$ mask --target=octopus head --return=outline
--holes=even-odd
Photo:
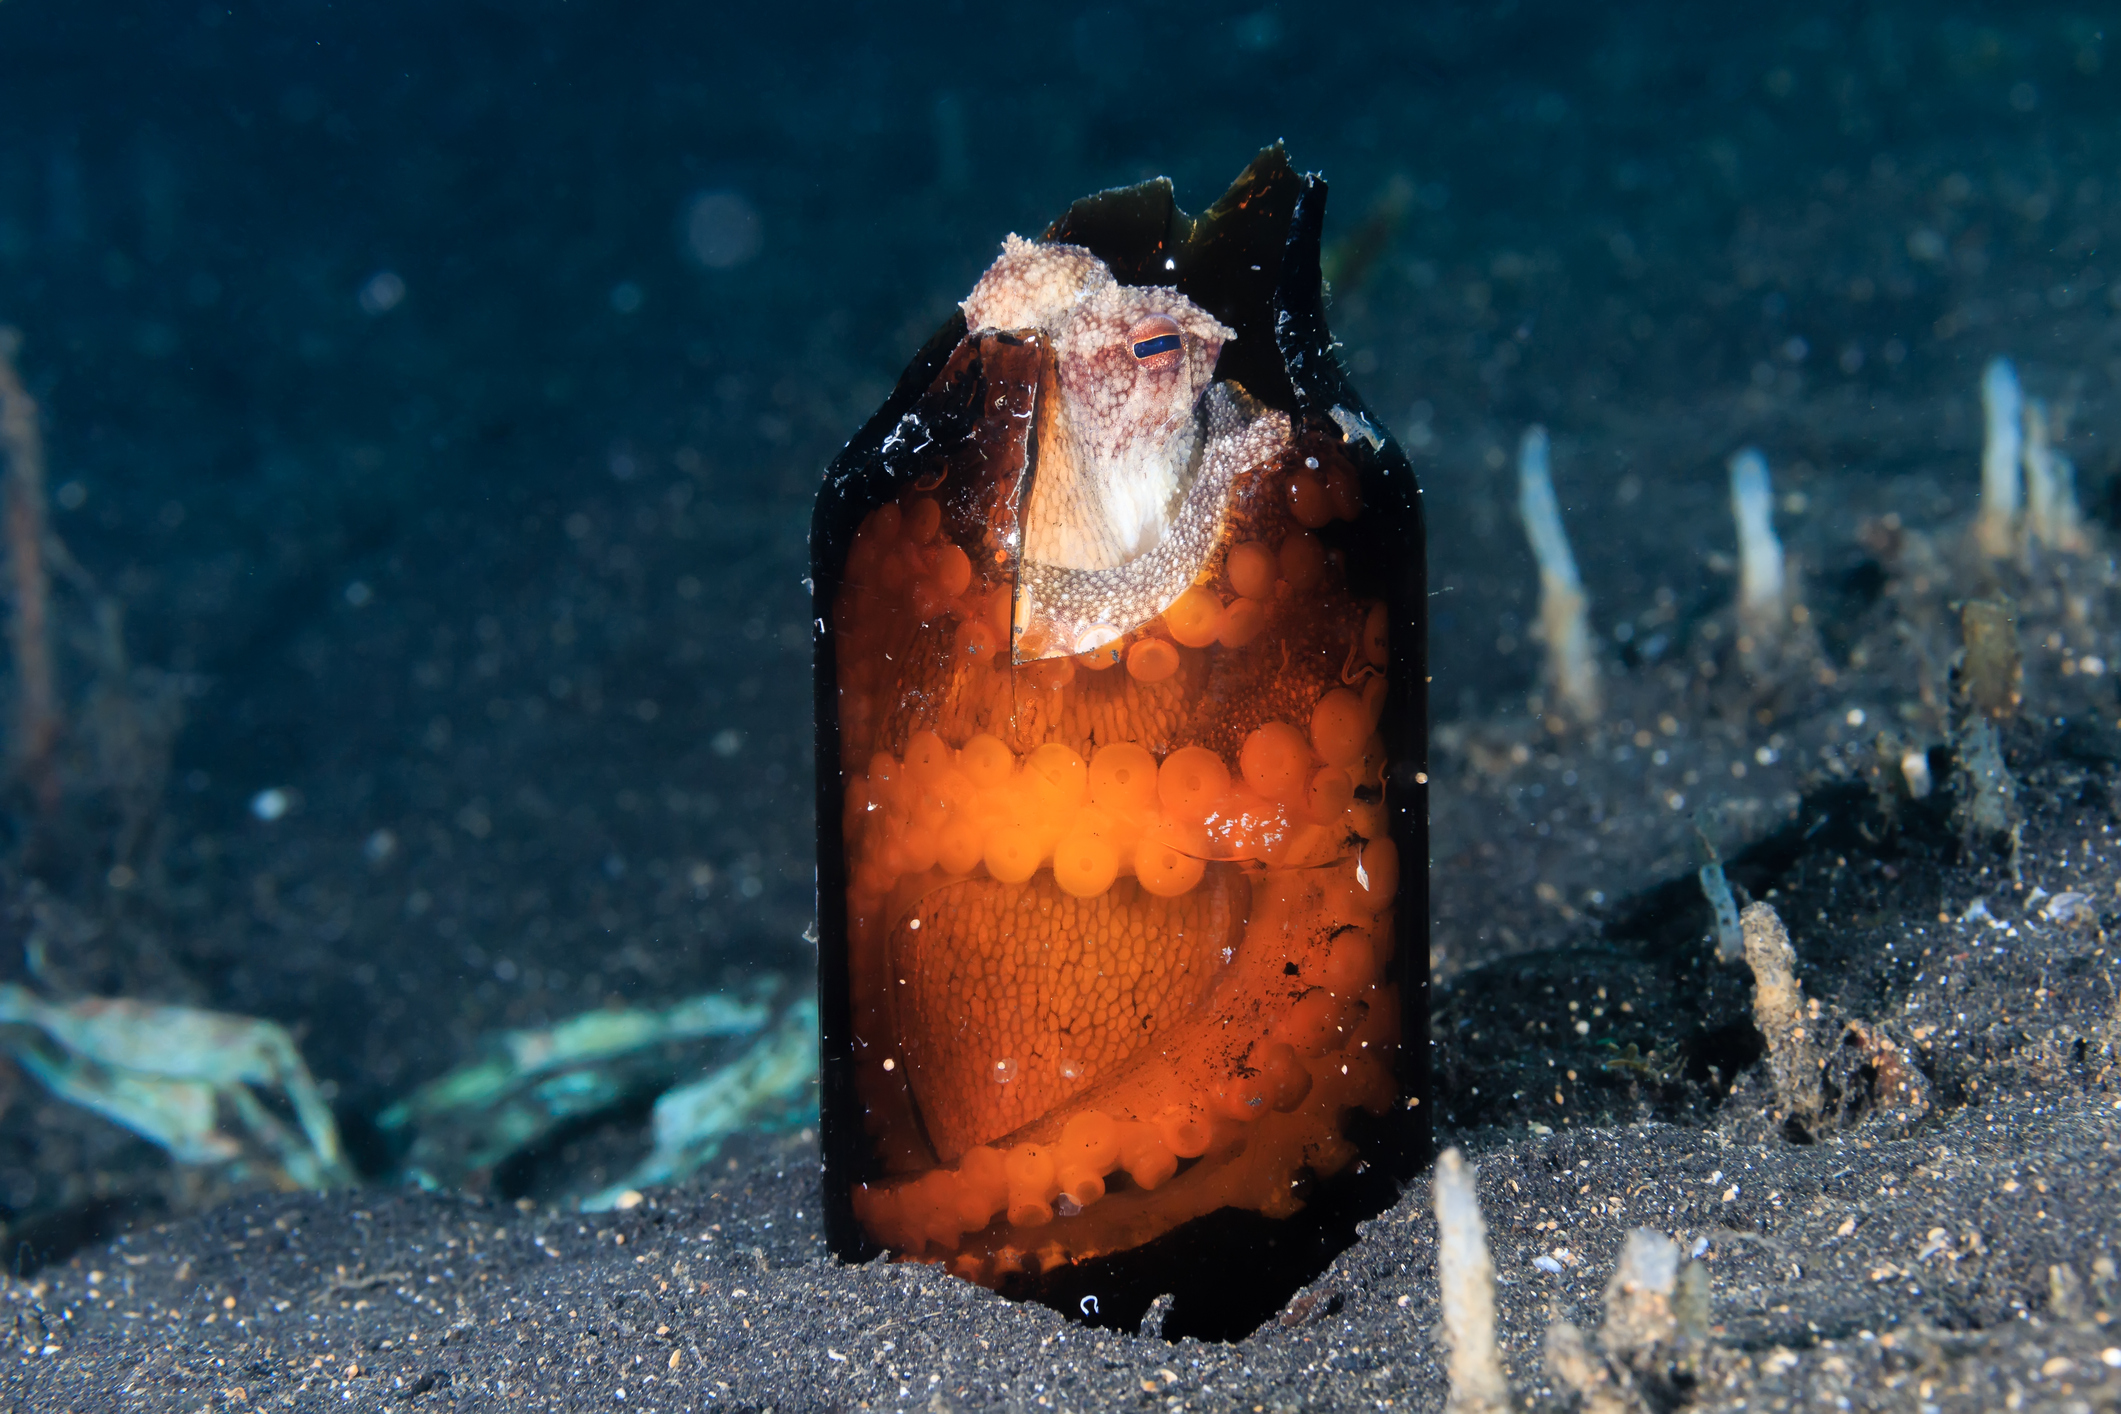
[[[1035,243],[1013,236],[963,304],[969,330],[1036,334],[1047,349],[1047,368],[1041,391],[1036,468],[1025,525],[1025,560],[1067,570],[1109,570],[1139,558],[1163,542],[1200,467],[1206,430],[1202,407],[1220,349],[1235,334],[1173,288],[1121,286],[1104,264],[1082,247]]]

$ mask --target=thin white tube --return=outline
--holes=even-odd
[[[1582,583],[1561,520],[1557,500],[1551,483],[1548,434],[1543,426],[1535,425],[1522,434],[1519,462],[1521,514],[1542,576],[1580,593]]]
[[[1748,447],[1733,455],[1728,462],[1734,516],[1737,524],[1740,566],[1738,604],[1740,619],[1755,631],[1778,632],[1785,618],[1786,582],[1784,552],[1772,524],[1772,491],[1768,468],[1759,450]]]
[[[1520,512],[1541,576],[1540,632],[1547,645],[1547,678],[1563,704],[1581,722],[1597,720],[1602,708],[1598,669],[1587,620],[1588,603],[1563,526],[1550,475],[1548,435],[1543,427],[1535,425],[1524,432],[1519,453]]]
[[[1449,1386],[1445,1408],[1448,1414],[1505,1414],[1513,1407],[1508,1384],[1501,1367],[1496,1337],[1495,1276],[1475,1187],[1474,1172],[1454,1146],[1438,1156],[1433,1179],[1433,1198],[1438,1227],[1437,1269],[1445,1339],[1448,1345],[1447,1370]]]
[[[2047,410],[2043,400],[2035,398],[2024,400],[2022,418],[2022,464],[2024,476],[2027,537],[2051,549],[2056,544],[2058,509],[2054,456],[2051,448]]]
[[[2021,498],[2020,487],[2022,396],[2013,365],[2007,358],[1997,357],[1986,366],[1981,386],[1986,427],[1980,512],[1976,524],[1976,540],[1982,552],[1997,559],[2014,553]]]

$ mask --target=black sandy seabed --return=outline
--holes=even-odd
[[[1618,935],[1461,972],[1438,1009],[1454,1060],[1439,1103],[1510,1112],[1467,1133],[1497,1265],[1504,1362],[1521,1394],[1559,1408],[1538,1351],[1556,1315],[1592,1329],[1620,1241],[1635,1226],[1673,1234],[1711,1273],[1713,1345],[1686,1408],[2093,1409],[2121,1403],[2114,1265],[2121,1104],[2112,1093],[2117,1000],[2104,931],[2114,919],[2054,928],[2017,909],[2007,875],[1945,861],[1959,846],[1908,821],[1886,849],[1855,845],[1882,820],[1863,788],[1828,788],[1803,807],[1809,845],[1731,866],[1794,919],[1808,990],[1901,1040],[1927,1080],[1927,1111],[1847,1067],[1843,1127],[1810,1144],[1787,1137],[1745,1035],[1745,1004],[1697,939]],[[1038,1304],[1015,1304],[923,1265],[835,1263],[819,1234],[815,1146],[809,1133],[749,1148],[713,1173],[620,1214],[576,1215],[535,1205],[396,1192],[259,1198],[128,1235],[9,1286],[12,1397],[35,1409],[439,1408],[683,1409],[1435,1409],[1443,1398],[1433,1221],[1422,1182],[1254,1332],[1230,1344],[1089,1327]],[[2112,771],[2062,758],[2024,773],[2033,816],[2021,849],[2028,880],[2115,899]],[[1996,901],[1994,922],[1947,922],[1976,894]]]
[[[1590,1329],[1625,1232],[1670,1232],[1710,1273],[1713,1347],[1677,1408],[2069,1409],[2121,1406],[2116,943],[2121,927],[2121,530],[2121,126],[2110,24],[2066,8],[1761,6],[1725,22],[1700,7],[1432,6],[1372,17],[1259,11],[937,20],[852,16],[835,46],[789,15],[716,25],[674,7],[615,19],[522,0],[447,25],[423,12],[169,12],[117,25],[16,0],[0,7],[0,306],[45,419],[58,532],[125,612],[137,693],[164,731],[113,791],[154,823],[116,858],[84,805],[66,858],[6,853],[6,938],[19,940],[39,900],[85,922],[45,980],[278,1019],[329,1090],[371,1186],[322,1196],[241,1192],[13,1079],[0,1095],[0,1200],[13,1259],[0,1399],[31,1409],[1437,1409],[1444,1397],[1428,1185],[1420,1181],[1299,1292],[1251,1292],[1258,1328],[1226,1343],[1181,1305],[1148,1334],[1091,1326],[912,1265],[837,1266],[819,1238],[813,1137],[762,1138],[623,1214],[574,1215],[564,1200],[622,1174],[642,1146],[637,1113],[578,1136],[473,1198],[398,1188],[373,1117],[501,1027],[545,1025],[614,999],[661,1003],[768,971],[802,984],[810,881],[802,531],[817,473],[1010,230],[1033,231],[1082,192],[1169,171],[1197,209],[1274,136],[1334,180],[1334,326],[1353,377],[1415,459],[1432,521],[1437,1131],[1474,1159],[1498,1271],[1504,1361],[1522,1401],[1564,1408],[1539,1352],[1555,1315]],[[1698,821],[1744,894],[1781,912],[1831,1052],[1834,1112],[1804,1133],[1777,1118],[1744,969],[1715,962],[1696,870]],[[1983,365],[1999,354],[2060,414],[2089,528],[2085,553],[1973,554]],[[1535,574],[1514,514],[1516,438],[1544,422],[1605,672],[1605,709],[1587,728],[1540,699]],[[2023,827],[2004,843],[1966,827],[1953,668],[1963,602],[2010,599],[2024,699],[2000,733]],[[1768,663],[1738,653],[1724,459],[1749,443],[1768,457],[1810,630]],[[737,193],[756,219],[756,249],[726,268],[688,256],[684,217],[699,192]],[[1026,53],[1052,61],[1050,83],[995,86]],[[1905,790],[1909,751],[1932,767],[1928,797]],[[248,808],[269,787],[290,804],[274,822]],[[387,271],[403,300],[360,300]]]

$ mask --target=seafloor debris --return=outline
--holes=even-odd
[[[10,771],[27,800],[0,868],[12,914],[30,923],[21,940],[24,967],[41,988],[0,985],[0,1045],[57,1096],[146,1138],[181,1164],[216,1168],[226,1179],[315,1188],[352,1181],[333,1117],[287,1031],[273,1022],[167,1002],[78,994],[120,987],[136,991],[187,990],[154,928],[119,903],[159,875],[162,798],[186,680],[133,666],[126,655],[121,601],[103,593],[48,523],[39,411],[13,365],[20,335],[0,326],[0,460],[5,460],[4,545],[10,606],[8,679],[14,700]],[[94,889],[98,904],[85,908],[46,888],[53,877]]]
[[[1599,668],[1588,624],[1588,601],[1563,525],[1551,479],[1548,435],[1544,427],[1534,425],[1523,434],[1519,452],[1520,513],[1539,568],[1541,591],[1538,632],[1546,644],[1546,681],[1559,704],[1581,723],[1595,722],[1601,715],[1603,698]]]
[[[12,768],[30,791],[40,811],[48,813],[58,805],[60,786],[54,759],[61,728],[53,655],[46,553],[47,531],[43,456],[37,406],[24,388],[13,362],[21,337],[12,327],[0,326],[0,452],[5,455],[4,530],[12,608],[8,629],[16,696]]]
[[[2061,416],[2052,417],[2043,399],[2028,399],[2024,411],[2023,463],[2026,494],[2026,542],[2066,554],[2079,555],[2089,552],[2090,542],[2076,495],[2074,465],[2068,457],[2053,448],[2053,441],[2059,436]]]
[[[818,1017],[815,1003],[804,997],[786,1009],[777,1024],[733,1060],[658,1096],[653,1112],[654,1150],[622,1182],[583,1200],[580,1207],[591,1212],[631,1205],[643,1187],[676,1182],[695,1172],[718,1155],[725,1141],[737,1132],[783,1132],[817,1120]]]
[[[1971,844],[1992,842],[2015,850],[2015,841],[2023,818],[2017,802],[2017,784],[2007,768],[1996,725],[1985,717],[1976,717],[1961,731],[1957,742],[1960,794],[1954,814],[1962,837]]]
[[[1933,1085],[1908,1050],[1887,1033],[1883,1025],[1851,1019],[1841,1024],[1839,1044],[1826,1056],[1823,1070],[1824,1088],[1830,1103],[1836,1107],[1831,1118],[1835,1127],[1844,1129],[1866,1120],[1883,1124],[1888,1130],[1902,1134],[1931,1112]]]
[[[612,1191],[609,1198],[641,1182],[671,1181],[690,1172],[686,1156],[711,1157],[709,1144],[801,1096],[815,1073],[815,1012],[806,1001],[786,1009],[782,1025],[771,1030],[778,979],[761,978],[741,995],[708,994],[659,1009],[594,1010],[546,1029],[507,1031],[489,1039],[484,1056],[431,1082],[383,1113],[378,1122],[386,1134],[413,1136],[402,1167],[415,1182],[432,1187],[478,1187],[494,1166],[534,1145],[562,1125],[659,1092],[690,1097],[657,1107],[657,1147],[643,1174]],[[786,1052],[807,1045],[808,1073],[792,1078]],[[731,1041],[763,1036],[732,1060],[727,1056]]]
[[[1810,1139],[1873,1119],[1902,1132],[1930,1112],[1931,1082],[1899,1043],[1879,1023],[1833,1017],[1814,999],[1807,999],[1795,974],[1795,952],[1783,922],[1772,906],[1756,902],[1742,913],[1746,958],[1755,976],[1754,1021],[1766,1042],[1777,1112],[1791,1138]]]
[[[1935,787],[1935,779],[1929,763],[1928,752],[1896,730],[1883,730],[1874,737],[1872,750],[1862,770],[1882,817],[1896,828],[1903,812],[1910,804],[1928,799]]]
[[[46,512],[45,463],[38,408],[13,365],[20,334],[0,325],[0,503],[4,503],[5,579],[12,610],[8,624],[9,680],[13,698],[10,772],[34,808],[8,864],[31,871],[56,863],[62,873],[88,861],[115,890],[126,890],[157,868],[157,832],[170,749],[182,718],[181,699],[193,684],[180,676],[134,666],[126,653],[122,601],[104,592],[49,524]]]
[[[2014,719],[2022,702],[2023,663],[2016,627],[2016,607],[2007,598],[1969,600],[1960,610],[1963,648],[1954,667],[1954,743],[1958,797],[1953,814],[1962,839],[1970,845],[2005,848],[2014,858],[2023,817],[2018,800],[2018,787],[2005,762],[2001,726]]]
[[[1963,648],[1954,673],[1956,703],[1963,714],[2000,721],[2013,718],[2022,702],[2023,684],[2022,652],[2016,629],[2017,607],[2004,597],[1970,600],[1961,607],[1960,620]]]
[[[1454,1414],[1502,1414],[1512,1407],[1508,1384],[1502,1370],[1496,1343],[1495,1277],[1472,1170],[1456,1147],[1445,1150],[1437,1159],[1434,1177],[1434,1202],[1438,1228],[1438,1275],[1450,1389],[1446,1409]]]
[[[0,1041],[19,1064],[63,1099],[98,1113],[153,1142],[181,1163],[233,1166],[287,1185],[318,1188],[352,1181],[332,1115],[284,1027],[268,1021],[188,1007],[89,997],[66,1003],[47,1001],[20,986],[0,983]],[[298,1116],[299,1133],[280,1120],[259,1097],[277,1091]]]
[[[1647,1414],[1681,1404],[1698,1379],[1710,1336],[1707,1271],[1699,1261],[1681,1262],[1679,1248],[1670,1236],[1640,1228],[1629,1231],[1604,1297],[1605,1317],[1594,1344],[1574,1323],[1557,1319],[1547,1332],[1547,1367],[1556,1383],[1580,1396],[1590,1414]]]
[[[1787,932],[1774,907],[1757,901],[1741,914],[1744,955],[1755,977],[1754,1021],[1766,1041],[1778,1105],[1785,1116],[1808,1128],[1815,1124],[1824,1106],[1817,1048],[1808,1038],[1809,1017],[1800,983],[1795,976],[1795,954]]]

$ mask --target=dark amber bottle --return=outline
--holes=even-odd
[[[1187,1235],[1238,1217],[1252,1226],[1379,1203],[1426,1153],[1427,857],[1424,543],[1418,491],[1407,462],[1348,385],[1325,324],[1319,262],[1325,183],[1292,170],[1271,148],[1196,222],[1178,210],[1164,181],[1084,199],[1035,243],[1014,239],[827,474],[814,519],[823,1118],[828,1231],[836,1252],[940,1261],[972,1281],[1052,1297],[1124,1269],[1147,1294],[1186,1289]]]

